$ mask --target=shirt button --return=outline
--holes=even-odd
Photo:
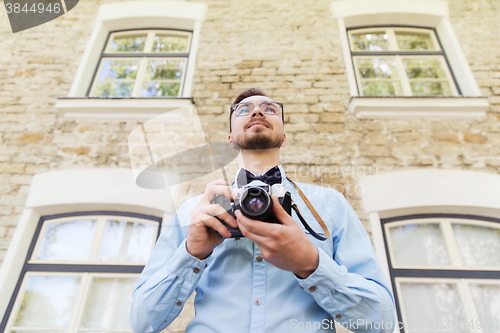
[[[181,306],[182,304],[183,303],[179,301],[175,304],[177,304],[177,306]]]
[[[260,305],[261,304],[261,300],[259,299],[255,299],[254,303],[257,305]]]
[[[200,272],[200,269],[196,267],[194,269],[193,267],[193,272],[197,274]]]
[[[340,319],[341,317],[341,316],[339,313],[337,316],[336,314],[336,319]]]
[[[255,259],[259,262],[262,262],[263,261],[263,257],[261,256],[259,256]]]
[[[315,288],[317,287],[313,286],[309,288],[309,291],[313,292],[317,289]]]
[[[205,269],[208,265],[209,264],[205,264]]]

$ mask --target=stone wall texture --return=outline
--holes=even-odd
[[[208,4],[208,12],[202,26],[195,71],[193,95],[205,132],[211,141],[227,141],[229,105],[240,91],[253,87],[260,87],[276,100],[285,103],[285,129],[288,144],[282,150],[282,162],[294,180],[332,187],[342,192],[353,207],[369,232],[369,225],[356,184],[361,176],[391,171],[421,168],[458,169],[494,173],[500,173],[500,52],[500,0],[448,0],[451,22],[463,51],[483,95],[489,96],[490,107],[485,120],[359,120],[347,110],[350,96],[337,23],[329,9],[330,0],[196,0]],[[0,14],[0,259],[3,260],[25,204],[33,175],[48,171],[75,168],[130,168],[127,143],[128,134],[140,124],[134,121],[66,121],[59,118],[54,106],[57,96],[67,96],[78,66],[94,26],[99,6],[113,0],[83,0],[68,14],[46,24],[15,34],[11,32],[3,5]],[[181,331],[194,311],[188,305],[171,332]]]

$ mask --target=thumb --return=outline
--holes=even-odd
[[[284,209],[280,203],[277,195],[272,195],[273,205],[273,212],[280,222],[285,225],[290,225],[292,221],[294,223],[292,224],[296,224],[294,220],[290,221],[291,217]]]

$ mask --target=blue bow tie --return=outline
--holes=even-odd
[[[239,188],[255,180],[259,180],[271,186],[275,184],[280,184],[282,179],[281,173],[278,166],[275,166],[262,175],[256,176],[248,170],[242,168],[239,173],[237,179],[237,184]]]

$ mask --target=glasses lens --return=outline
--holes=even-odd
[[[261,104],[260,105],[260,109],[264,112],[268,114],[278,114],[280,109],[280,106],[276,103],[263,103]]]
[[[247,103],[239,103],[241,104],[237,104],[234,111],[235,112],[237,116],[242,116],[247,115],[251,113],[253,109],[253,104]]]

